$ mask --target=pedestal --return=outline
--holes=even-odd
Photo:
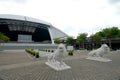
[[[64,63],[61,65],[60,66],[60,62],[56,61],[54,62],[46,62],[45,64],[54,69],[55,70],[59,71],[64,70],[72,68],[71,67]]]
[[[105,62],[109,62],[113,60],[107,59],[109,58],[97,57],[87,57],[86,59],[98,61]]]

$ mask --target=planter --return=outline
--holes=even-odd
[[[68,50],[68,54],[72,56],[73,56],[73,50]]]
[[[36,55],[36,58],[39,58],[39,55]]]
[[[35,54],[32,55],[35,56]]]
[[[54,51],[55,50],[51,50],[52,54]]]
[[[69,55],[73,56],[73,52],[69,52]]]
[[[38,58],[39,58],[39,52],[35,52],[35,57]]]
[[[47,51],[50,52],[50,50]]]

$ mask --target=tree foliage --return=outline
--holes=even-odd
[[[101,39],[105,39],[109,41],[109,45],[111,48],[111,39],[116,38],[120,38],[120,29],[119,31],[118,27],[112,27],[110,28],[106,28],[98,32],[97,32],[93,35],[91,35],[92,38],[94,42],[97,42],[101,40]]]
[[[55,39],[55,41],[54,42],[58,44],[62,43],[62,40],[60,39]]]
[[[67,37],[66,42],[68,45],[71,45],[74,39],[72,38],[74,37]]]
[[[0,42],[7,42],[11,39],[10,38],[6,36],[2,33],[0,31]]]
[[[77,35],[77,40],[79,43],[83,43],[86,39],[88,34],[86,33],[81,33],[81,35],[80,33],[78,37]]]
[[[106,28],[98,32],[97,32],[93,35],[91,35],[94,40],[97,41],[104,38],[107,39],[116,38],[120,37],[120,29],[119,31],[118,27],[112,27],[110,28]]]
[[[89,36],[94,40],[92,41],[97,42],[101,40],[102,36],[101,37],[101,32],[97,32],[96,34]]]

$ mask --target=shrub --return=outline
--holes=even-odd
[[[47,51],[50,52],[50,50]]]
[[[85,48],[79,48],[79,50],[85,50]]]
[[[35,49],[30,49],[33,51]]]
[[[34,56],[36,56],[36,58],[39,58],[39,52],[37,52],[32,49],[25,49],[25,51],[33,55]]]
[[[42,51],[44,49],[41,48],[38,50]]]
[[[110,47],[110,51],[113,51],[112,47],[111,49]]]
[[[54,51],[55,50],[51,50],[52,54]]]
[[[73,55],[73,50],[69,50],[67,51],[69,55]]]
[[[4,34],[0,32],[0,42],[7,42],[11,39],[5,35]]]
[[[37,58],[39,58],[39,52],[35,52],[36,59]]]
[[[62,40],[60,39],[55,39],[55,41],[54,42],[58,44],[62,43]]]

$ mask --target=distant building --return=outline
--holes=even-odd
[[[73,44],[76,49],[83,48],[83,44],[84,46],[84,48],[90,50],[99,48],[101,45],[102,44],[107,44],[111,49],[115,50],[120,49],[120,38],[113,38],[112,37],[111,42],[110,44],[108,39],[101,39],[101,41],[95,42],[92,40],[93,39],[88,37],[84,43],[78,43],[77,40],[76,41],[75,39]],[[111,44],[111,48],[110,46]]]

